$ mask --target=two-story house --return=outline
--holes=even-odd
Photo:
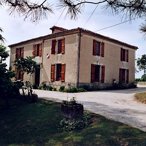
[[[54,25],[51,29],[52,30],[52,34],[31,39],[10,45],[11,51],[10,60],[10,64],[13,69],[14,61],[20,57],[33,56],[35,61],[38,63],[38,67],[32,77],[31,82],[37,85],[41,84],[42,82],[46,82],[51,85],[56,87],[69,85],[77,87],[82,86],[91,86],[104,87],[112,85],[113,81],[121,82],[128,84],[135,81],[135,52],[138,48],[137,47],[120,41],[115,39],[111,38],[95,33],[91,31],[80,28],[72,29],[68,30]],[[28,75],[24,74],[20,71],[17,70],[16,79],[26,80],[30,80]]]

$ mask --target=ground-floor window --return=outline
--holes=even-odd
[[[57,81],[61,80],[61,64],[56,64],[56,79]]]
[[[24,74],[21,70],[17,70],[16,73],[16,80],[20,80],[23,81],[23,78]]]
[[[128,69],[124,69],[120,68],[119,71],[119,82],[122,83],[129,83],[129,70]]]
[[[105,77],[105,67],[106,66],[102,65],[91,64],[91,82],[99,82],[104,83]]]
[[[66,65],[64,64],[52,64],[51,67],[51,79],[52,83],[54,81],[60,81],[64,82],[65,80],[65,69]]]

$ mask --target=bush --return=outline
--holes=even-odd
[[[53,87],[52,86],[48,86],[48,90],[51,91],[53,90]]]
[[[78,90],[76,87],[72,87],[65,89],[65,92],[71,93],[75,93],[79,91]]]
[[[52,91],[53,89],[53,87],[49,85],[48,84],[45,80],[44,83],[43,81],[39,87],[40,90],[47,90]]]
[[[83,88],[78,88],[78,92],[85,92],[88,91]]]
[[[60,92],[64,92],[65,90],[65,86],[60,86],[59,90]]]
[[[65,118],[60,121],[60,128],[64,131],[69,131],[67,132],[71,131],[75,131],[74,130],[76,131],[81,130],[88,126],[91,122],[91,116],[87,115],[89,114],[84,114],[83,116],[77,119],[71,119]]]
[[[54,89],[52,86],[52,90],[49,91],[57,91],[57,88],[54,87]]]

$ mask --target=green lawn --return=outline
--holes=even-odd
[[[0,109],[0,146],[146,146],[146,133],[143,132],[137,129],[132,128],[123,124],[109,120],[103,117],[98,115],[92,114],[92,122],[89,126],[84,129],[80,131],[68,132],[63,132],[59,127],[59,121],[63,118],[60,109],[60,104],[49,101],[40,101],[37,103],[27,104],[29,103],[21,102],[17,101],[12,103],[9,109]]]

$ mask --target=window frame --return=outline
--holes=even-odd
[[[66,68],[66,64],[56,63],[58,64],[51,64],[51,82],[58,81],[65,82],[65,76]]]
[[[42,43],[37,43],[39,44],[34,44],[33,47],[33,56],[35,57],[39,57],[37,56],[42,57]]]
[[[15,58],[17,59],[25,57],[24,56],[24,47],[19,47],[21,48],[16,48],[16,57]]]
[[[94,39],[93,42],[93,56],[97,56],[104,57],[104,46],[105,48],[104,42],[101,42]]]
[[[128,62],[129,60],[129,50],[127,49],[121,48],[121,50],[120,54],[121,52],[120,56],[120,60],[123,61]]]
[[[129,82],[129,69],[119,68],[119,83],[124,83],[128,84]]]
[[[91,83],[97,82],[100,83],[104,83],[105,81],[105,65],[91,64]]]

